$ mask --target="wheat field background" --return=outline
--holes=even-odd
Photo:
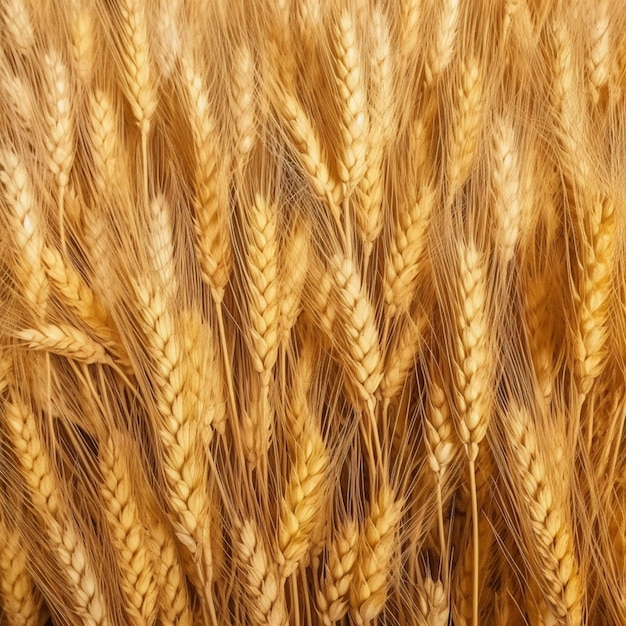
[[[626,616],[626,2],[609,0],[0,0],[0,623],[12,626],[292,625],[457,626],[625,626]]]

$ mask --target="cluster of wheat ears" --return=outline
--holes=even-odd
[[[212,625],[565,626],[626,624],[626,95],[626,3],[617,0],[1,0],[0,10],[0,624],[16,625]]]

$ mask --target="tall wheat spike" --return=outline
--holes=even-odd
[[[0,422],[0,624],[38,626],[185,626],[482,626],[623,626],[626,622],[626,286],[626,3],[620,0],[281,0],[270,2],[192,0],[3,0],[0,4]]]

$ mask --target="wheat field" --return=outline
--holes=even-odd
[[[0,625],[183,626],[363,626],[624,626],[626,615],[626,4],[621,0],[0,0]]]

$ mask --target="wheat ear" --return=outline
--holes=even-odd
[[[509,427],[512,440],[511,450],[514,461],[510,467],[519,480],[519,496],[523,507],[519,509],[522,520],[528,533],[527,546],[534,554],[539,570],[535,572],[545,584],[540,586],[555,616],[561,620],[566,619],[568,626],[576,626],[582,624],[582,584],[572,536],[568,527],[565,506],[554,489],[537,436],[528,410],[516,403],[509,407]]]
[[[418,591],[418,604],[427,625],[428,626],[448,626],[450,610],[445,584],[428,576],[424,580]]]
[[[45,621],[47,616],[42,597],[33,580],[27,566],[27,553],[20,534],[17,528],[10,528],[0,513],[0,605],[8,622],[12,626],[41,626]]]
[[[29,173],[20,157],[12,151],[4,150],[0,153],[0,163],[2,167],[0,179],[4,186],[4,196],[9,207],[8,218],[13,233],[14,241],[18,254],[15,270],[24,297],[34,310],[37,316],[44,316],[47,307],[49,286],[42,262],[42,254],[44,247],[44,236],[42,220]]]
[[[611,63],[611,25],[609,13],[609,4],[607,0],[603,0],[594,6],[594,13],[590,29],[589,38],[590,38],[587,65],[589,77],[589,86],[594,103],[598,104],[603,90],[608,84],[612,70]]]
[[[150,39],[148,31],[148,19],[147,8],[145,0],[123,0],[118,4],[121,19],[120,32],[122,43],[121,49],[124,74],[123,81],[126,96],[130,104],[133,114],[143,137],[149,133],[151,121],[157,107],[157,91],[156,80],[151,63]]]
[[[382,378],[382,359],[379,334],[374,310],[365,288],[360,272],[351,258],[339,255],[332,258],[332,276],[334,280],[334,294],[338,301],[338,319],[340,323],[341,334],[338,338],[347,371],[360,401],[372,406],[375,401],[374,397]]]
[[[432,83],[435,79],[441,75],[451,62],[454,51],[454,47],[457,34],[459,19],[460,0],[446,0],[440,8],[439,19],[432,47],[428,54],[425,70],[426,74],[426,80],[428,84]]]
[[[453,197],[463,184],[469,174],[478,143],[480,127],[480,119],[483,106],[483,79],[481,69],[476,58],[470,57],[461,64],[460,73],[460,83],[457,89],[457,97],[454,106],[447,144],[446,162],[445,166],[448,198]]]
[[[335,37],[335,77],[340,99],[340,126],[343,148],[337,165],[340,179],[344,186],[344,196],[354,188],[365,173],[368,125],[368,117],[365,87],[363,78],[362,55],[357,33],[355,21],[348,11],[344,9],[336,26]]]
[[[196,162],[194,170],[194,194],[196,249],[203,279],[211,289],[214,299],[221,303],[231,270],[232,260],[227,189],[223,160],[219,152],[217,125],[210,106],[209,93],[202,76],[194,66],[193,60],[189,57],[182,58],[184,88],[186,95],[187,112],[193,136]]]
[[[136,626],[153,625],[157,610],[158,590],[155,582],[154,565],[148,549],[146,529],[140,516],[139,506],[132,489],[131,468],[125,453],[124,445],[118,435],[101,440],[98,452],[98,457],[102,480],[100,491],[104,506],[104,511],[111,535],[111,540],[120,574],[120,582],[124,598],[124,606],[128,617]]]
[[[318,593],[318,604],[324,625],[328,626],[340,620],[347,613],[349,606],[349,595],[359,556],[359,531],[357,522],[353,520],[343,522],[337,529],[334,539],[328,546],[328,554],[322,586]]]
[[[449,578],[447,553],[443,512],[443,489],[447,475],[447,470],[454,460],[458,447],[454,434],[454,424],[451,413],[449,402],[444,389],[440,373],[432,363],[429,373],[426,410],[424,414],[424,430],[429,466],[436,477],[438,526],[443,578],[444,585],[448,586]]]
[[[248,518],[241,526],[239,532],[239,539],[237,545],[241,566],[244,572],[247,597],[252,617],[256,623],[271,626],[288,626],[288,616],[281,582],[266,545],[263,540],[256,523]]]
[[[232,97],[231,112],[235,137],[235,150],[240,166],[255,145],[257,116],[255,94],[255,67],[253,55],[249,47],[244,43],[239,46],[234,55],[234,69],[232,85]]]
[[[89,87],[94,74],[95,60],[97,50],[96,41],[96,33],[95,16],[88,0],[72,0],[72,7],[70,12],[72,43],[72,50],[74,63],[74,67],[79,78],[85,87]]]
[[[25,0],[7,0],[2,9],[4,26],[11,39],[11,43],[17,51],[26,56],[33,48],[35,44],[35,33],[30,14],[29,9]]]
[[[111,96],[106,91],[99,87],[95,87],[89,94],[88,108],[89,122],[89,134],[90,152],[93,164],[91,171],[97,191],[101,194],[110,194],[112,186],[118,182],[121,162],[118,133],[118,114]]]
[[[491,391],[494,377],[494,369],[489,322],[487,315],[487,275],[484,258],[473,242],[459,244],[457,252],[457,280],[454,319],[457,325],[454,341],[454,354],[452,370],[454,402],[457,410],[457,430],[469,461],[469,469],[472,506],[474,561],[473,614],[474,624],[478,624],[478,566],[479,562],[478,519],[475,463],[478,456],[479,446],[486,434],[491,417],[492,403]]]
[[[174,249],[171,210],[168,202],[163,194],[158,194],[150,204],[149,226],[148,233],[149,237],[147,251],[153,275],[159,279],[165,298],[173,300],[178,292],[178,282],[175,263],[175,253]]]
[[[62,488],[58,483],[48,453],[40,436],[35,417],[31,410],[19,399],[6,405],[6,422],[11,440],[18,454],[23,478],[28,488],[29,494],[44,523],[50,540],[71,592],[73,608],[87,626],[108,626],[109,622],[102,592],[94,571],[94,565],[83,540],[79,534],[72,519],[64,509]]]
[[[161,443],[169,505],[175,520],[178,538],[196,559],[202,581],[206,585],[210,584],[212,573],[211,552],[206,540],[205,524],[209,518],[207,494],[207,476],[196,440],[198,432],[198,423],[185,380],[190,373],[186,356],[183,351],[184,346],[163,296],[156,287],[144,284],[136,286],[136,292],[140,306],[141,322],[147,341],[147,349],[152,361],[155,399],[159,413],[159,418],[157,427]],[[207,600],[210,603],[210,589],[206,588]]]
[[[607,325],[612,291],[612,280],[615,257],[616,235],[615,205],[610,198],[597,195],[580,216],[582,223],[582,260],[580,270],[581,275],[579,285],[574,291],[578,306],[576,331],[574,343],[575,360],[574,371],[579,391],[584,396],[590,391],[592,383],[601,373],[605,363],[607,351],[606,346],[608,331]]]
[[[380,385],[380,392],[383,398],[388,402],[397,396],[403,389],[411,368],[415,366],[417,358],[423,345],[428,319],[423,310],[417,307],[413,315],[407,315],[399,320],[400,324],[389,347],[385,356],[385,365]]]
[[[389,318],[408,310],[413,299],[419,275],[419,269],[425,244],[431,210],[435,202],[435,189],[430,185],[423,188],[417,201],[405,211],[398,212],[386,254],[384,280],[383,287],[386,307],[385,314]]]
[[[494,167],[492,171],[493,181],[494,206],[496,225],[496,231],[495,240],[502,260],[506,265],[513,257],[521,234],[525,229],[527,216],[526,205],[523,198],[523,192],[520,173],[520,166],[517,147],[517,137],[511,121],[505,118],[501,118],[496,121],[492,146]]]
[[[156,39],[155,52],[156,60],[162,75],[165,79],[169,79],[173,75],[177,62],[181,55],[183,45],[179,21],[181,9],[181,0],[160,0],[158,10],[158,14],[156,20],[156,28],[157,34]]]
[[[155,558],[155,578],[158,590],[159,608],[159,619],[163,626],[193,626],[193,616],[191,608],[191,602],[187,588],[187,584],[172,531],[158,512],[151,516],[150,529],[150,537]]]
[[[358,625],[369,623],[381,613],[387,600],[389,579],[397,538],[397,533],[402,512],[402,502],[396,499],[394,491],[388,485],[382,485],[370,505],[370,509],[365,521],[365,525],[360,534],[360,547],[356,573],[352,582],[351,595],[351,605],[353,618]]]
[[[312,121],[296,98],[287,92],[281,92],[279,99],[279,108],[296,151],[311,186],[316,195],[327,205],[337,225],[341,227],[339,204],[341,197],[341,189],[331,174],[326,152],[323,147],[320,136]]]
[[[374,11],[372,24],[373,52],[370,57],[371,78],[369,115],[370,123],[366,146],[366,168],[357,188],[358,200],[356,207],[356,223],[367,259],[371,254],[373,245],[380,234],[383,224],[383,198],[384,194],[383,165],[385,149],[393,136],[395,117],[393,97],[393,71],[389,28],[383,10]]]
[[[111,359],[107,355],[103,346],[75,327],[63,324],[41,324],[36,328],[28,328],[16,332],[15,336],[26,343],[30,349],[45,351],[88,364],[100,363],[105,364],[111,364]]]
[[[318,427],[309,420],[295,446],[295,457],[280,506],[278,540],[278,545],[281,553],[280,564],[281,573],[285,578],[292,574],[309,550],[312,536],[318,517],[323,506],[328,474],[329,454]]]
[[[262,375],[263,380],[268,380],[277,357],[278,346],[279,300],[278,265],[278,243],[277,239],[278,211],[276,204],[257,194],[254,201],[244,215],[244,228],[246,240],[246,271],[248,279],[246,288],[251,337],[251,355],[255,369]]]
[[[59,224],[62,248],[64,244],[64,198],[69,179],[69,174],[73,164],[75,152],[75,135],[69,70],[61,54],[54,49],[45,54],[44,61],[46,72],[47,85],[46,94],[46,118],[48,129],[46,136],[46,144],[49,168],[55,178],[58,193]]]
[[[280,296],[280,329],[281,343],[285,345],[302,309],[302,294],[309,268],[310,242],[308,229],[309,222],[299,218],[294,225],[292,232],[282,250],[280,268],[281,287]]]

